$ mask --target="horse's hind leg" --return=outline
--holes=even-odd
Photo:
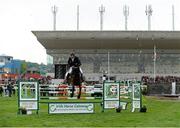
[[[79,93],[77,98],[80,99],[81,95],[81,85],[79,85]]]

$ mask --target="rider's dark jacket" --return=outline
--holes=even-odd
[[[73,60],[70,56],[68,62],[68,66],[71,67],[73,66],[77,67],[81,66],[81,63],[78,57],[75,56]]]

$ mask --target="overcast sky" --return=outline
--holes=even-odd
[[[41,63],[41,62],[46,64],[46,51],[44,47],[37,41],[35,36],[30,32],[33,30],[52,30],[53,26],[52,17],[51,6],[55,5],[58,6],[57,21],[57,30],[76,30],[76,8],[78,4],[80,7],[80,23],[79,30],[99,30],[99,14],[98,9],[101,4],[105,5],[104,22],[104,30],[124,30],[124,26],[123,5],[129,5],[128,30],[147,30],[147,18],[145,14],[145,7],[148,3],[152,5],[153,12],[151,20],[151,30],[172,30],[172,5],[174,5],[175,11],[175,30],[180,30],[180,0],[0,0],[0,55],[3,54],[12,56],[16,59],[20,59],[33,62]]]

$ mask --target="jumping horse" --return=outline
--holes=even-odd
[[[73,97],[74,96],[75,86],[78,86],[79,88],[79,90],[77,98],[80,99],[81,95],[81,88],[83,87],[81,87],[83,80],[83,76],[80,71],[79,67],[73,67],[72,69],[72,73],[68,73],[67,77],[65,78],[68,84],[68,85],[72,87],[71,90],[70,98],[71,97]]]

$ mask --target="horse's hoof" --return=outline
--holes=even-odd
[[[79,99],[80,99],[80,96],[76,97]]]

